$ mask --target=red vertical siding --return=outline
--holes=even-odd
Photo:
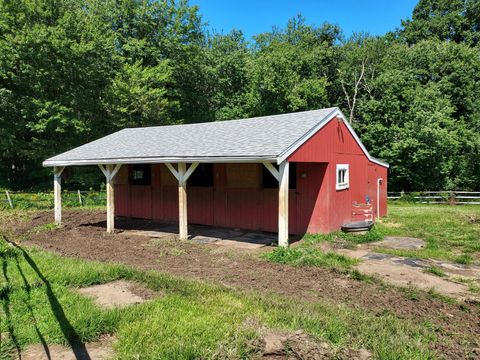
[[[214,211],[213,207],[214,201],[214,192],[213,188],[207,187],[187,187],[187,198],[188,220],[189,222],[193,223],[209,225],[214,225]]]
[[[130,196],[131,208],[131,217],[151,219],[152,217],[152,207],[151,209],[152,201],[152,195],[151,186],[130,185],[130,190],[131,198]]]
[[[161,168],[159,164],[156,164],[151,167],[152,176],[151,197],[151,217],[154,219],[164,219],[163,205],[161,193],[161,184],[162,186],[161,177]]]
[[[227,222],[227,207],[226,184],[226,168],[225,164],[214,164],[214,194],[213,196],[214,200],[213,209],[214,213],[213,215],[214,225],[219,226],[226,226]]]
[[[295,162],[322,163],[328,163],[324,180],[318,174],[313,179],[323,182],[319,189],[326,189],[324,193],[320,193],[313,208],[314,217],[309,220],[308,232],[313,231],[332,231],[340,228],[342,224],[351,221],[352,202],[364,203],[368,200],[376,203],[376,185],[372,182],[375,171],[386,179],[387,175],[386,168],[370,162],[344,123],[335,119],[322,128],[318,133],[313,136],[294,153],[290,156],[289,161]],[[349,189],[336,190],[336,164],[349,164]],[[385,180],[381,198],[381,215],[386,214],[386,180]],[[300,221],[306,221],[305,214]],[[373,164],[373,172],[369,164]],[[307,202],[307,206],[313,206]],[[314,224],[319,221],[323,223]],[[327,224],[324,221],[328,218]]]
[[[372,200],[373,208],[375,216],[377,215],[377,195],[378,179],[382,179],[380,187],[380,216],[387,216],[387,175],[388,169],[385,168],[374,163],[369,163],[368,165],[369,191],[372,195]]]
[[[295,233],[310,233],[325,232],[329,230],[329,212],[330,194],[328,190],[329,180],[327,174],[327,170],[328,164],[324,163],[297,163],[298,172],[297,187],[297,217]]]
[[[130,193],[130,186],[123,184],[115,184],[114,189],[115,212],[117,216],[123,216],[127,217],[131,216]]]

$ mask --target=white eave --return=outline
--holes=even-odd
[[[269,162],[277,162],[277,158],[273,156],[267,157],[172,157],[168,158],[164,157],[154,157],[132,158],[120,158],[98,159],[66,160],[55,161],[53,160],[46,160],[41,164],[45,167],[74,166],[78,166],[114,164],[146,164],[169,163],[196,163],[194,162],[203,163],[246,163]]]

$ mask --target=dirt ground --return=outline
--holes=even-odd
[[[123,280],[119,280],[104,284],[96,285],[78,289],[78,292],[86,296],[91,297],[98,306],[108,309],[142,303],[153,296],[153,292],[145,288],[134,282]]]
[[[141,269],[156,270],[182,277],[211,281],[239,289],[272,292],[285,296],[306,300],[323,300],[356,308],[366,309],[374,313],[381,314],[391,312],[402,318],[409,319],[416,323],[430,322],[438,326],[440,341],[433,345],[435,350],[444,357],[453,359],[480,358],[480,307],[476,304],[469,302],[450,304],[420,292],[413,299],[404,291],[394,288],[355,280],[345,274],[332,270],[313,267],[295,267],[266,262],[256,255],[262,251],[268,251],[271,247],[264,247],[253,252],[230,250],[211,244],[202,244],[163,238],[151,238],[120,231],[112,235],[105,234],[105,213],[97,211],[71,212],[63,213],[63,227],[52,231],[32,233],[30,229],[52,221],[52,212],[39,212],[30,222],[5,224],[12,230],[24,235],[24,244],[35,244],[45,249],[67,256],[104,261],[124,263]],[[115,225],[119,228],[143,228],[148,230],[153,223],[141,220],[118,220]]]
[[[114,339],[113,337],[105,336],[105,337],[96,342],[88,343],[84,345],[73,348],[59,345],[48,345],[37,344],[29,346],[17,360],[109,360],[114,358],[114,352],[112,346]]]

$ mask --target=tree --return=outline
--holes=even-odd
[[[337,29],[336,27],[326,24],[319,28],[312,26],[306,25],[302,17],[291,19],[285,30],[275,29],[270,33],[262,34],[256,37],[256,44],[254,58],[250,69],[252,82],[249,95],[252,105],[252,114],[259,115],[314,109],[329,106],[331,102],[329,90],[335,69],[335,54],[332,36],[339,37],[338,33],[331,29]]]
[[[435,39],[469,44],[474,46],[479,43],[480,17],[480,2],[477,0],[420,0],[413,12],[412,19],[403,21],[402,24],[403,28],[400,32],[400,36],[406,40],[410,45],[426,39]]]
[[[390,46],[384,56],[377,77],[371,82],[372,92],[363,94],[359,101],[359,118],[355,125],[361,134],[364,141],[374,154],[389,161],[392,166],[391,188],[401,190],[412,190],[427,189],[431,190],[460,188],[473,189],[478,187],[478,156],[478,112],[471,106],[475,101],[479,90],[472,85],[477,82],[479,61],[475,56],[475,51],[462,44],[448,43],[433,40],[422,42],[411,47],[399,44]],[[462,65],[457,67],[455,60]]]
[[[41,163],[45,158],[105,135],[125,126],[157,125],[183,120],[182,115],[192,113],[188,100],[192,92],[201,94],[189,86],[197,86],[190,75],[195,68],[190,65],[204,40],[196,7],[189,7],[186,1],[172,2],[166,0],[153,2],[146,0],[62,0],[14,1],[0,0],[0,102],[3,106],[0,111],[0,185],[16,188],[22,188],[47,181],[47,170],[41,169]]]
[[[355,34],[337,50],[338,58],[338,76],[337,74],[338,85],[342,90],[344,98],[341,103],[348,109],[349,122],[353,124],[355,117],[355,112],[358,99],[364,91],[371,96],[372,89],[371,84],[379,72],[379,65],[384,55],[386,44],[385,39],[371,37],[367,34]]]

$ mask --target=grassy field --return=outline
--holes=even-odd
[[[43,343],[73,344],[95,340],[103,334],[114,334],[117,339],[114,346],[118,359],[139,359],[249,358],[258,351],[258,338],[262,328],[292,331],[301,329],[331,344],[335,352],[339,353],[345,348],[368,348],[378,359],[423,359],[435,357],[428,348],[428,343],[437,339],[427,324],[414,324],[388,313],[378,314],[325,302],[307,302],[234,290],[195,281],[188,281],[157,273],[132,270],[127,267],[60,257],[38,249],[27,249],[13,246],[0,239],[0,255],[1,267],[0,286],[1,314],[0,333],[9,335],[2,340],[0,358],[5,358],[30,344]],[[102,310],[89,299],[76,292],[75,288],[123,278],[136,281],[157,292],[158,296],[146,303],[121,309]]]
[[[389,216],[378,225],[378,230],[382,236],[407,236],[420,238],[426,241],[425,249],[414,251],[383,250],[383,251],[405,256],[444,259],[462,263],[478,262],[480,251],[480,206],[476,205],[456,206],[435,205],[389,204]]]
[[[40,343],[73,345],[96,340],[104,334],[113,334],[116,339],[114,346],[117,359],[183,359],[206,358],[237,359],[254,357],[259,351],[261,334],[267,329],[287,331],[303,330],[332,346],[333,352],[338,355],[348,348],[366,348],[378,359],[424,359],[435,358],[428,345],[437,341],[436,332],[429,322],[414,323],[388,312],[375,314],[365,310],[323,301],[303,301],[286,298],[273,294],[265,295],[252,292],[238,291],[204,282],[182,279],[159,273],[141,271],[122,266],[61,257],[39,249],[14,246],[5,240],[4,236],[22,243],[13,233],[2,233],[0,228],[0,320],[0,331],[3,335],[0,344],[0,359],[8,358],[32,344]],[[318,245],[324,241],[342,241],[347,243],[372,242],[388,235],[421,237],[427,241],[426,249],[411,252],[387,250],[380,250],[407,256],[440,258],[469,263],[478,259],[480,232],[480,207],[428,206],[394,204],[389,207],[389,216],[376,226],[375,230],[361,237],[337,233],[325,235],[307,235],[301,245],[287,249],[278,249],[264,255],[268,260],[287,264],[316,266],[348,270],[358,262],[342,255],[323,252]],[[104,283],[117,279],[133,280],[156,292],[154,299],[142,304],[120,309],[106,310],[100,308],[90,299],[79,294],[75,288]],[[17,210],[0,212],[0,219],[6,220],[29,216],[27,211]],[[43,228],[32,231],[49,231]]]
[[[286,249],[277,249],[266,256],[267,260],[296,265],[309,265],[326,266],[343,269],[347,269],[356,264],[353,260],[333,253],[325,253],[318,248],[319,244],[326,241],[341,241],[347,246],[381,240],[384,236],[399,236],[419,238],[425,240],[426,246],[419,250],[396,250],[379,247],[376,251],[407,257],[442,259],[463,264],[480,263],[480,206],[476,205],[457,206],[441,205],[422,205],[403,203],[389,203],[389,215],[376,224],[374,229],[365,235],[354,235],[337,232],[329,234],[309,234],[303,237],[303,241],[299,246]]]
[[[53,209],[54,203],[53,192],[10,192],[9,193],[14,209],[31,210]],[[106,206],[106,193],[103,191],[82,191],[79,198],[77,191],[64,191],[62,193],[62,206],[66,208],[93,207]],[[0,210],[11,209],[4,189],[0,189]]]

